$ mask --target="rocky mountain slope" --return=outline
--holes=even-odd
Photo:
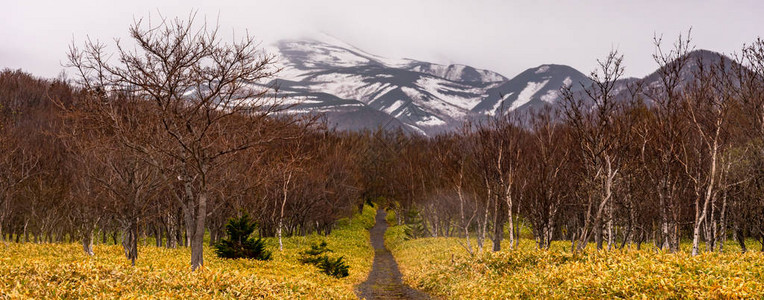
[[[590,84],[588,77],[574,68],[563,65],[547,64],[528,69],[513,78],[509,79],[496,72],[479,69],[464,65],[443,65],[409,59],[392,59],[376,56],[330,37],[320,39],[282,40],[266,50],[278,57],[278,66],[281,70],[272,84],[278,85],[281,96],[285,96],[292,113],[322,113],[326,115],[330,126],[343,130],[351,130],[384,128],[391,129],[400,128],[407,131],[422,134],[431,134],[457,128],[464,120],[491,116],[504,112],[537,108],[560,99],[560,88],[570,86],[577,91]],[[695,51],[693,55],[709,56],[710,51]],[[644,79],[647,83],[655,80],[656,74],[652,74]],[[624,84],[638,79],[625,79]]]

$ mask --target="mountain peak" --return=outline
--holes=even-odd
[[[537,67],[527,69],[515,77],[487,90],[487,94],[480,103],[472,111],[477,114],[489,115],[522,109],[528,109],[537,108],[547,104],[555,103],[560,97],[559,90],[565,86],[571,86],[578,89],[579,83],[588,84],[589,80],[585,75],[570,66],[554,64],[544,64]]]
[[[725,56],[721,53],[705,49],[697,49],[687,53],[688,56],[693,57],[700,57],[707,58]]]
[[[506,113],[510,111],[534,109],[558,102],[561,96],[560,89],[567,86],[576,91],[591,85],[591,80],[587,76],[570,66],[559,64],[544,64],[525,70],[513,78],[509,79],[495,72],[479,69],[463,64],[440,64],[408,59],[392,59],[374,55],[329,35],[321,35],[302,40],[282,40],[275,45],[283,63],[283,72],[278,80],[283,95],[296,100],[298,104],[292,109],[296,112],[325,113],[331,124],[335,124],[342,129],[379,128],[395,127],[417,133],[433,133],[454,128],[469,116],[480,117]],[[701,49],[688,52],[688,75],[697,64],[698,58],[711,64],[727,57],[715,52]],[[652,80],[656,72],[641,80]]]
[[[496,72],[479,69],[463,64],[450,64],[446,65],[408,59],[389,59],[369,53],[327,34],[323,34],[301,40],[282,40],[276,44],[276,51],[281,57],[283,72],[279,84],[284,95],[298,101],[295,111],[325,112],[331,123],[335,123],[346,129],[340,123],[362,128],[378,128],[380,120],[397,120],[387,124],[421,133],[429,133],[457,127],[468,115],[492,115],[498,112],[528,108],[555,102],[559,97],[559,88],[588,78],[568,65],[545,64],[525,71],[513,79],[509,79]],[[356,113],[361,121],[348,122]]]

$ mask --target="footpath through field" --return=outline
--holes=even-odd
[[[384,235],[388,226],[385,219],[386,214],[384,209],[378,209],[376,217],[376,224],[370,231],[370,235],[371,243],[375,250],[375,254],[372,269],[366,281],[360,284],[357,292],[359,297],[365,299],[431,299],[426,294],[411,288],[404,284],[401,279],[401,275],[396,262],[390,251],[384,246]]]

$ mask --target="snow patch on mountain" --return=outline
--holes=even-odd
[[[566,87],[570,87],[572,84],[572,78],[571,80],[570,76],[567,76],[563,81],[564,86]]]
[[[516,109],[523,105],[527,104],[537,92],[538,92],[550,81],[548,79],[542,82],[528,82],[526,87],[521,91],[517,98],[512,104],[508,110],[511,111]]]
[[[447,123],[446,122],[434,116],[427,116],[423,118],[422,119],[422,120],[416,122],[417,125],[424,126],[439,126],[444,125]]]
[[[312,83],[309,88],[314,92],[320,92],[332,94],[338,97],[346,99],[354,99],[358,96],[363,84],[363,77],[359,75],[355,75],[338,73],[328,73],[326,74],[322,74],[309,78]]]
[[[397,100],[397,101],[383,110],[385,112],[391,115],[401,107],[406,104],[407,104],[407,102],[402,100]]]
[[[427,77],[422,77],[416,81],[416,85],[435,97],[459,108],[467,110],[471,109],[481,101],[480,96],[482,93],[482,89],[459,85],[449,84],[435,78]],[[462,96],[466,93],[472,94],[470,96]]]
[[[547,72],[550,68],[550,66],[545,65],[540,67],[535,71],[535,74],[541,74]]]
[[[273,104],[283,105],[294,106],[292,105],[309,104],[319,104],[324,102],[320,100],[318,100],[314,97],[285,97],[284,99],[280,99],[276,100],[279,102]]]
[[[505,102],[508,99],[514,94],[514,92],[510,92],[502,97],[500,100],[495,103],[491,110],[487,111],[486,110],[486,114],[490,116],[494,116],[497,112],[501,110],[500,108]]]
[[[373,86],[382,85],[381,87],[377,89],[377,92],[369,95],[363,95],[360,100],[368,103],[375,100],[381,96],[386,94],[399,87],[393,85],[387,84],[376,84]]]
[[[420,92],[412,88],[408,87],[401,87],[401,90],[405,95],[414,100],[422,100],[422,96],[423,96]]]
[[[559,97],[559,92],[555,90],[547,90],[547,92],[539,98],[543,101],[549,103],[554,103]]]
[[[414,67],[409,69],[413,71],[428,74],[451,81],[458,82],[478,82],[482,83],[501,82],[507,80],[504,76],[494,72],[486,70],[476,69],[469,66],[457,64],[443,65],[420,62],[414,62]]]

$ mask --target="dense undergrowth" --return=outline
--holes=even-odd
[[[374,252],[369,243],[368,229],[374,225],[375,209],[367,206],[362,213],[350,219],[340,220],[337,228],[328,236],[291,237],[284,239],[284,251],[279,253],[276,239],[265,239],[269,249],[273,250],[273,260],[267,261],[216,258],[213,249],[205,247],[205,268],[191,273],[189,265],[190,249],[167,249],[150,246],[141,247],[136,267],[131,267],[120,245],[95,245],[95,257],[86,257],[79,244],[0,244],[0,298],[98,298],[102,299],[119,298],[227,298],[246,299],[250,298],[354,299],[353,287],[363,281],[370,271]],[[350,268],[350,277],[339,279],[323,274],[316,267],[303,265],[298,260],[300,251],[319,241],[328,241],[335,253],[343,256]]]
[[[494,253],[484,252],[471,257],[462,245],[465,239],[451,238],[426,238],[406,240],[403,226],[393,226],[386,232],[386,242],[396,259],[407,284],[446,299],[499,299],[516,298],[537,299],[590,298],[605,299],[622,298],[665,299],[764,298],[764,254],[754,250],[742,255],[733,243],[727,244],[725,253],[706,253],[693,257],[686,251],[675,254],[663,253],[648,245],[639,250],[596,251],[592,245],[586,253],[575,256],[570,252],[570,243],[553,242],[551,250],[536,250],[533,240],[522,239],[517,250]],[[489,241],[485,249],[491,249]],[[502,244],[504,250],[508,245]]]

